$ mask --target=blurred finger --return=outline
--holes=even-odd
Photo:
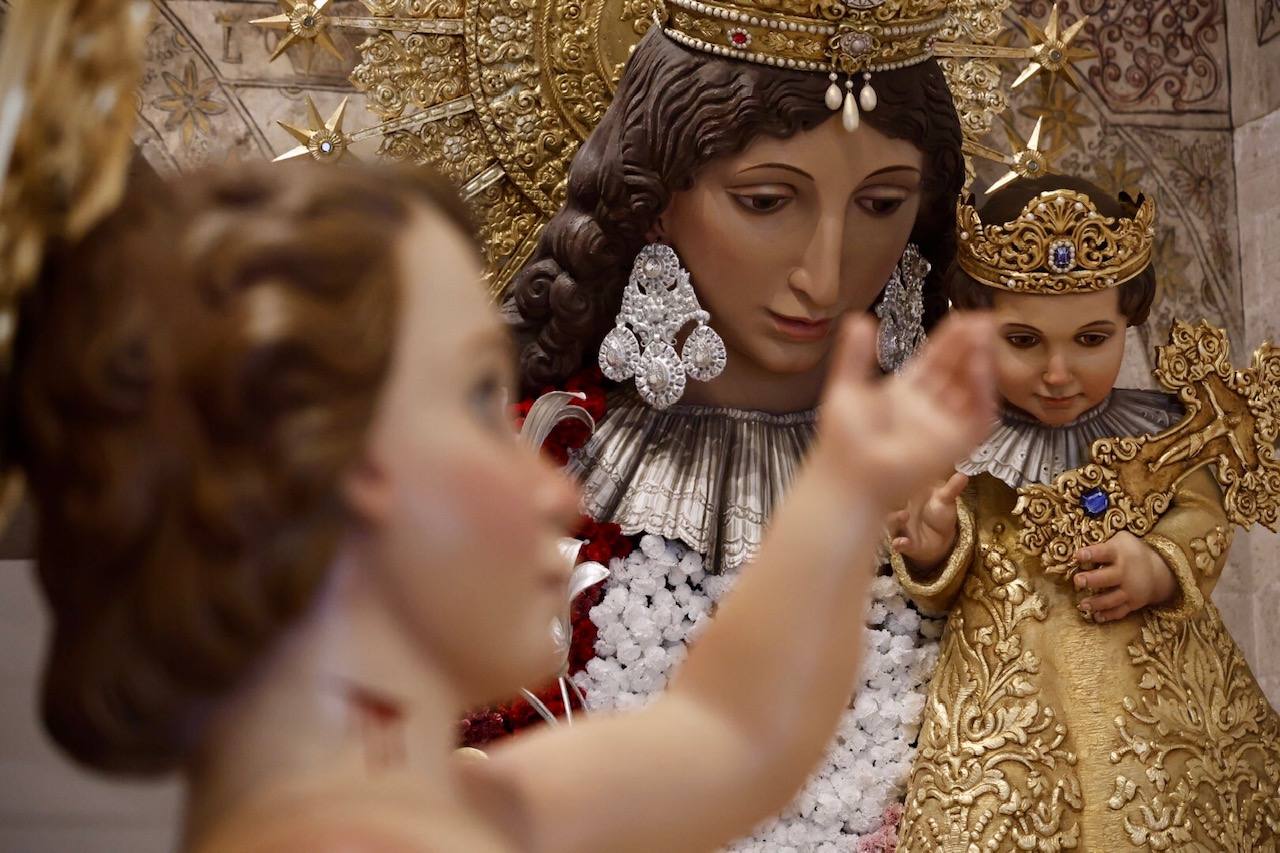
[[[956,370],[961,369],[971,343],[965,332],[964,324],[957,316],[946,317],[930,335],[928,340],[903,371],[913,382],[917,383],[930,393],[935,393],[954,384],[951,380]]]
[[[892,540],[891,547],[900,554],[905,550],[910,548],[911,540],[907,537],[897,537]]]
[[[847,382],[859,385],[863,383],[872,375],[875,364],[874,352],[875,338],[875,327],[869,317],[859,314],[852,314],[844,321],[840,328],[828,381],[830,387]]]

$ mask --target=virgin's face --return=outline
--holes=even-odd
[[[996,358],[998,392],[1007,402],[1053,427],[1067,424],[1106,399],[1113,388],[1123,360],[1126,320],[1119,310],[1119,293],[1114,289],[1093,293],[1055,296],[997,293],[992,310],[1001,339]]]
[[[423,210],[403,237],[400,259],[403,281],[400,329],[391,370],[371,433],[366,463],[352,477],[353,504],[366,520],[376,594],[415,642],[458,686],[466,702],[475,703],[512,695],[521,684],[536,684],[555,668],[550,626],[565,602],[569,567],[558,554],[557,544],[576,515],[577,497],[569,482],[517,439],[506,407],[513,382],[511,342],[485,297],[479,262],[468,241],[437,213]]]
[[[849,134],[837,118],[786,139],[761,137],[738,156],[720,158],[704,167],[690,190],[676,194],[660,219],[656,235],[675,247],[715,328],[725,340],[730,366],[743,363],[772,374],[800,374],[820,369],[832,347],[837,319],[846,312],[867,310],[884,287],[906,244],[920,205],[923,153],[910,142],[888,138],[866,124]]]

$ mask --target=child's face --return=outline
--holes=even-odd
[[[1114,288],[1102,292],[1054,296],[999,293],[994,297],[994,315],[1001,342],[996,348],[997,390],[1007,402],[1051,426],[1065,425],[1104,400],[1113,388],[1123,359],[1126,319],[1120,312],[1118,291]]]

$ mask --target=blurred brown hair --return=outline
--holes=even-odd
[[[1139,206],[1125,194],[1116,197],[1089,181],[1071,176],[1047,175],[1039,178],[1019,180],[991,196],[978,210],[984,224],[1006,223],[1017,219],[1028,202],[1042,193],[1057,190],[1071,190],[1087,195],[1103,216],[1114,218],[1133,218]],[[1156,272],[1153,265],[1149,265],[1142,273],[1117,287],[1119,310],[1130,326],[1138,326],[1146,322],[1158,291]],[[955,307],[964,310],[992,308],[998,290],[975,280],[961,269],[958,264],[952,264],[946,283],[947,295]]]
[[[470,234],[462,204],[442,182],[425,172],[296,164],[227,166],[165,183],[154,177],[135,181],[119,209],[76,245],[52,249],[40,281],[22,305],[8,410],[11,447],[26,476],[39,518],[36,551],[40,584],[52,612],[54,629],[43,684],[42,713],[49,732],[75,759],[101,770],[160,772],[179,764],[197,736],[208,704],[235,685],[282,631],[312,604],[346,520],[338,479],[360,452],[391,356],[398,302],[397,240],[418,207],[433,206]]]

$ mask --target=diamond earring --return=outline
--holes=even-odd
[[[897,372],[923,343],[926,337],[923,326],[923,284],[932,267],[915,244],[909,243],[887,284],[882,298],[875,311],[880,321],[877,339],[877,353],[880,366],[887,372]]]
[[[682,398],[688,378],[706,382],[720,375],[726,365],[726,350],[722,339],[708,324],[710,316],[699,304],[687,271],[682,268],[674,250],[669,245],[654,243],[645,246],[636,257],[614,327],[603,340],[599,353],[599,365],[605,376],[614,381],[623,381],[633,377],[641,397],[653,408],[666,409]],[[678,356],[675,349],[676,337],[690,321],[697,324],[684,343]]]

